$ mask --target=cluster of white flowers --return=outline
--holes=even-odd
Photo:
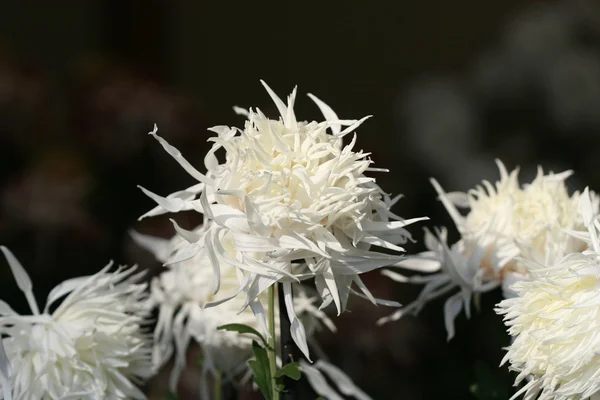
[[[454,320],[463,308],[469,317],[472,297],[499,287],[503,288],[505,298],[495,311],[503,316],[512,340],[502,364],[510,361],[511,369],[519,372],[514,385],[522,385],[512,399],[524,395],[524,399],[577,400],[600,398],[600,304],[598,300],[600,276],[600,209],[598,197],[588,189],[569,195],[565,183],[571,172],[544,174],[540,167],[533,182],[520,186],[518,180],[518,170],[509,173],[501,162],[497,161],[501,179],[494,185],[486,181],[479,187],[466,193],[445,193],[436,181],[431,181],[462,237],[453,246],[448,245],[446,228],[436,229],[436,236],[426,230],[425,241],[428,250],[415,259],[401,262],[397,266],[433,274],[406,276],[387,270],[382,273],[397,281],[425,285],[417,300],[379,322],[383,323],[397,319],[408,312],[418,312],[428,301],[457,291],[445,301],[444,314],[449,340],[454,334]],[[459,208],[469,210],[466,214],[459,213]]]
[[[139,283],[144,274],[136,272],[136,268],[119,268],[111,273],[111,263],[95,275],[68,280],[55,287],[48,296],[45,307],[41,312],[35,300],[29,276],[15,257],[7,248],[0,246],[0,250],[4,253],[18,285],[25,295],[33,315],[19,315],[6,302],[0,301],[0,375],[4,400],[17,399],[30,399],[55,400],[68,398],[105,399],[146,399],[145,394],[135,385],[154,375],[151,360],[151,333],[146,329],[149,322],[144,303],[147,296],[146,283]],[[65,296],[61,303],[51,312],[50,308]]]
[[[345,310],[350,293],[380,304],[399,307],[398,303],[374,298],[358,275],[406,260],[401,245],[411,238],[405,226],[427,218],[402,219],[389,211],[395,201],[364,173],[384,170],[372,168],[368,153],[354,150],[356,135],[345,147],[341,141],[367,120],[341,120],[324,102],[309,94],[325,117],[325,122],[297,122],[294,112],[295,88],[285,105],[263,81],[282,118],[271,121],[258,110],[234,109],[248,118],[243,129],[220,126],[209,129],[217,134],[209,140],[215,143],[204,159],[207,173],[200,173],[173,147],[157,135],[157,127],[151,133],[199,184],[165,197],[141,189],[159,205],[141,218],[190,209],[204,214],[204,223],[192,231],[183,229],[173,221],[177,236],[169,241],[133,233],[135,239],[169,267],[153,280],[149,288],[135,268],[111,270],[111,264],[93,276],[70,279],[52,289],[42,313],[35,301],[29,276],[11,252],[1,246],[18,285],[30,305],[32,315],[21,316],[0,300],[0,381],[3,399],[57,399],[76,398],[97,399],[146,398],[136,385],[147,379],[175,353],[175,365],[169,386],[174,390],[185,363],[185,354],[192,339],[202,347],[204,372],[221,372],[230,380],[249,373],[246,363],[251,354],[251,339],[239,333],[216,329],[221,325],[235,323],[253,327],[272,340],[264,315],[270,310],[278,318],[279,309],[265,309],[267,290],[280,283],[293,340],[310,362],[308,343],[314,331],[324,325],[335,331],[335,327],[322,309],[334,303],[338,314]],[[369,399],[340,370],[323,360],[313,364],[302,362],[301,368],[317,393],[332,399],[340,398],[325,377],[335,380],[339,392],[361,399]],[[152,310],[159,309],[154,335],[145,329]],[[314,296],[297,282],[314,278]],[[223,149],[225,158],[221,163],[216,154]],[[65,297],[53,312],[50,308]],[[374,245],[384,251],[370,250]]]
[[[204,230],[200,233],[187,231],[174,224],[177,231],[186,241],[168,260],[167,264],[179,263],[204,251],[210,259],[214,272],[214,293],[219,292],[222,266],[232,266],[241,272],[240,288],[262,327],[266,327],[264,308],[259,295],[279,281],[283,286],[288,314],[292,323],[291,335],[302,352],[310,360],[305,329],[292,308],[292,283],[313,277],[322,302],[321,307],[334,303],[339,313],[344,311],[353,283],[362,291],[361,295],[376,303],[391,305],[396,303],[376,300],[360,279],[359,274],[400,262],[405,256],[368,250],[373,245],[401,253],[405,250],[399,246],[411,237],[404,227],[425,218],[403,219],[390,212],[390,208],[395,202],[375,184],[375,180],[363,174],[373,170],[367,153],[353,150],[357,137],[344,147],[341,140],[367,120],[340,120],[330,107],[314,96],[310,95],[325,117],[325,122],[298,122],[294,114],[295,88],[286,104],[263,82],[281,115],[279,120],[268,119],[260,110],[235,109],[248,118],[243,129],[220,126],[210,128],[218,135],[209,139],[214,145],[204,159],[206,174],[200,173],[177,150],[156,134],[157,128],[151,133],[171,156],[199,183],[185,190],[163,197],[141,188],[158,206],[142,217],[194,209],[205,216]],[[220,163],[215,153],[222,149],[225,153],[225,161]]]
[[[565,181],[573,172],[552,173],[546,174],[539,167],[537,177],[529,184],[520,185],[518,181],[518,168],[509,173],[503,164],[497,159],[501,179],[494,185],[487,181],[467,193],[456,192],[446,193],[435,180],[431,180],[443,204],[454,222],[462,238],[452,246],[447,245],[447,233],[445,229],[437,230],[437,237],[426,231],[425,241],[428,251],[421,254],[421,258],[402,262],[400,266],[426,272],[437,272],[431,275],[407,277],[392,271],[383,271],[386,276],[401,282],[425,283],[425,287],[416,301],[378,322],[383,323],[397,319],[409,312],[417,312],[429,301],[458,289],[457,293],[447,299],[444,308],[445,321],[449,340],[454,336],[454,320],[463,308],[468,318],[472,295],[489,291],[502,285],[506,297],[514,296],[510,285],[528,276],[528,267],[519,257],[546,264],[559,259],[567,254],[584,250],[588,246],[584,240],[568,234],[567,230],[582,230],[584,225],[579,209],[580,193],[576,192],[569,196]],[[599,200],[593,195],[592,206],[597,210],[599,206]],[[459,208],[468,210],[466,216],[460,213]]]
[[[532,183],[520,185],[517,169],[509,173],[499,160],[500,179],[494,184],[487,181],[466,193],[444,191],[435,179],[431,181],[461,238],[450,246],[446,228],[425,231],[426,252],[407,258],[401,245],[411,238],[405,226],[428,218],[402,219],[389,210],[399,198],[391,199],[365,172],[382,170],[370,167],[369,153],[354,150],[356,135],[346,147],[341,142],[367,119],[341,120],[324,102],[309,94],[325,117],[325,122],[298,122],[294,114],[295,88],[286,104],[263,82],[282,117],[271,121],[257,109],[234,109],[248,118],[243,129],[214,126],[213,146],[204,159],[206,173],[199,172],[154,130],[150,132],[198,184],[165,197],[141,189],[159,205],[140,218],[192,210],[204,215],[204,223],[192,230],[183,229],[172,219],[176,235],[166,240],[133,232],[133,239],[167,267],[147,285],[136,268],[106,266],[98,274],[66,280],[51,291],[41,313],[34,297],[30,278],[11,252],[0,245],[17,283],[31,308],[31,315],[20,315],[0,299],[0,399],[146,399],[138,386],[174,357],[169,386],[175,392],[191,343],[201,346],[203,357],[200,385],[202,398],[209,398],[208,373],[243,384],[252,373],[247,363],[252,356],[252,335],[220,329],[221,325],[242,324],[275,341],[279,336],[279,307],[269,310],[275,291],[266,291],[281,284],[292,338],[309,362],[300,359],[300,368],[317,394],[335,400],[342,398],[339,393],[362,400],[370,400],[341,370],[323,360],[311,362],[308,343],[314,344],[314,332],[325,326],[335,332],[335,325],[322,309],[334,304],[338,314],[344,311],[351,293],[377,304],[401,306],[396,302],[376,299],[362,282],[360,274],[388,266],[426,273],[408,277],[388,269],[381,272],[395,281],[426,285],[416,300],[381,320],[381,324],[421,310],[430,300],[445,296],[444,317],[449,340],[455,335],[454,320],[463,309],[468,318],[473,297],[501,287],[506,298],[497,306],[513,339],[505,359],[518,374],[516,385],[526,382],[513,398],[525,394],[525,399],[574,400],[600,397],[600,199],[588,189],[570,195],[565,184],[572,171],[545,174],[541,168]],[[153,310],[158,316],[153,334],[148,328]],[[275,329],[267,329],[267,314],[275,315]],[[271,371],[275,368],[274,348],[269,346]],[[313,278],[316,290],[299,284]]]

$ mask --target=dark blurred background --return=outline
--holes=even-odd
[[[242,125],[243,119],[232,112],[232,106],[258,106],[276,118],[275,110],[258,80],[263,78],[283,98],[298,84],[300,93],[296,114],[302,119],[321,119],[319,112],[305,94],[310,91],[331,105],[342,119],[375,115],[359,129],[358,147],[371,152],[377,166],[392,170],[376,177],[387,192],[406,194],[395,210],[404,217],[430,215],[433,224],[453,227],[427,180],[433,175],[449,190],[466,190],[484,178],[496,179],[495,157],[502,159],[511,169],[519,165],[526,180],[538,164],[552,170],[575,169],[572,189],[598,188],[600,170],[595,164],[600,135],[600,3],[596,0],[526,1],[427,0],[408,2],[228,2],[91,0],[60,2],[3,2],[0,18],[0,243],[10,247],[32,276],[39,302],[55,284],[69,277],[96,272],[111,259],[121,263],[138,263],[156,273],[162,268],[129,240],[127,229],[168,237],[174,233],[166,217],[136,222],[154,204],[135,187],[140,184],[164,196],[191,183],[191,178],[147,135],[156,121],[160,134],[185,153],[189,160],[201,166],[211,125]],[[326,353],[375,399],[507,399],[514,389],[506,367],[497,368],[509,339],[492,308],[501,295],[495,292],[483,298],[481,310],[468,321],[459,317],[456,338],[448,344],[443,326],[443,299],[428,306],[420,315],[376,328],[376,319],[392,311],[356,299],[350,305],[351,311],[336,320],[340,334],[320,336]],[[376,295],[409,303],[421,288],[396,284],[373,272],[365,278]],[[0,262],[0,297],[25,312],[26,304],[5,263]],[[182,381],[181,394],[190,399],[197,386],[197,372],[192,368]],[[163,398],[165,379],[161,375],[147,386],[152,398]],[[182,225],[191,227],[200,222],[197,215],[177,215]],[[422,251],[421,227],[412,228],[417,242],[410,251]]]

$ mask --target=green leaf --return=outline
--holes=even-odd
[[[272,382],[267,352],[265,348],[261,346],[255,341],[253,341],[252,346],[254,357],[255,358],[247,362],[253,374],[254,380],[257,385],[267,400],[272,400]]]
[[[227,324],[217,327],[217,330],[223,330],[237,332],[241,334],[251,334],[257,337],[261,340],[264,345],[264,347],[268,347],[266,339],[255,329],[247,325],[243,324],[234,323],[232,324]]]
[[[165,394],[165,399],[168,400],[181,400],[179,396],[177,394],[170,391],[166,391]]]
[[[275,377],[276,378],[280,378],[284,376],[286,376],[296,381],[298,381],[301,377],[300,363],[294,362],[293,363],[287,364],[282,368],[276,372]]]
[[[275,388],[277,390],[275,391],[281,392],[285,392],[285,385],[281,383],[278,383]]]

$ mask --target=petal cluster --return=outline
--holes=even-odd
[[[150,335],[146,332],[148,316],[144,306],[146,299],[146,284],[139,282],[143,274],[136,273],[134,268],[119,268],[111,273],[109,265],[95,275],[68,280],[55,287],[49,294],[45,307],[41,312],[33,296],[32,284],[26,272],[10,251],[4,247],[0,247],[7,259],[20,289],[25,293],[33,315],[20,315],[0,300],[0,333],[10,368],[3,367],[3,355],[0,351],[0,377],[9,377],[12,395],[3,397],[18,399],[52,399],[75,398],[98,399],[145,399],[145,394],[135,385],[152,376]],[[56,306],[57,301],[64,297],[62,301]]]
[[[287,105],[263,82],[281,115],[279,120],[268,119],[259,109],[235,109],[248,118],[243,129],[218,126],[210,129],[217,135],[210,139],[214,144],[204,159],[206,173],[199,172],[173,147],[156,134],[156,129],[151,133],[198,183],[190,188],[162,197],[143,189],[159,205],[142,217],[193,209],[204,214],[206,231],[199,234],[174,227],[188,243],[171,256],[167,263],[182,262],[205,250],[210,258],[215,277],[214,293],[218,292],[220,285],[220,269],[226,265],[233,266],[243,273],[242,290],[251,297],[247,301],[260,301],[259,295],[276,282],[282,282],[286,298],[291,299],[291,283],[314,277],[324,307],[333,302],[339,313],[344,310],[354,283],[371,302],[377,302],[358,275],[403,260],[401,245],[411,238],[405,226],[424,218],[405,220],[393,214],[390,209],[397,199],[392,199],[377,186],[374,178],[366,176],[372,162],[364,152],[354,150],[356,135],[347,146],[341,142],[367,119],[341,121],[330,107],[311,95],[327,120],[320,122],[297,121],[294,111],[296,90],[287,98]],[[304,327],[295,315],[291,301],[286,301],[288,313],[292,322],[292,336],[305,355],[309,357]],[[371,245],[391,250],[397,254],[369,250]],[[233,253],[225,248],[224,240],[231,237]],[[218,160],[223,152],[225,160]]]
[[[588,193],[584,192],[581,203],[582,213],[589,231],[588,236],[592,249],[567,255],[555,263],[541,264],[528,260],[523,260],[527,265],[530,279],[514,283],[513,288],[518,296],[501,302],[496,312],[504,315],[504,320],[513,339],[504,360],[510,362],[511,368],[519,372],[516,382],[527,379],[527,383],[515,397],[524,392],[527,399],[539,399],[575,400],[588,398],[600,391],[600,307],[600,251],[597,214]]]
[[[248,371],[246,362],[251,356],[252,338],[232,331],[217,330],[218,326],[235,323],[247,325],[259,330],[266,331],[266,327],[257,326],[262,319],[255,318],[253,311],[257,313],[267,313],[268,309],[262,309],[259,300],[249,301],[250,296],[240,291],[240,281],[244,281],[244,276],[234,266],[224,265],[221,269],[221,285],[218,293],[213,295],[212,272],[211,260],[206,251],[202,251],[192,258],[182,262],[171,265],[152,281],[149,307],[158,309],[158,321],[155,333],[155,342],[153,354],[155,366],[160,367],[175,353],[175,366],[172,372],[170,382],[171,389],[175,390],[181,372],[185,366],[185,353],[192,340],[201,346],[204,358],[202,363],[204,372],[219,370],[228,379],[233,379]],[[325,314],[315,306],[316,297],[309,297],[303,286],[297,286],[293,297],[294,311],[303,322],[308,338],[324,323],[330,330],[335,330],[335,326]],[[143,235],[133,232],[132,236],[137,243],[154,254],[159,261],[163,261],[173,252],[183,245],[185,241],[178,235],[169,240]],[[279,308],[275,308],[276,328],[279,323]],[[201,225],[193,231],[200,234],[204,229]],[[267,303],[264,292],[258,298]]]
[[[444,308],[445,321],[449,340],[454,334],[453,321],[462,309],[469,317],[471,296],[502,286],[506,297],[514,296],[511,286],[514,282],[527,278],[527,267],[519,257],[523,257],[541,263],[548,263],[558,260],[567,254],[584,250],[588,246],[584,239],[568,234],[569,230],[576,231],[584,228],[583,219],[579,211],[580,192],[569,194],[564,181],[571,175],[571,171],[545,174],[540,167],[532,183],[520,185],[518,179],[518,168],[509,173],[500,161],[496,160],[500,173],[500,180],[493,184],[487,181],[466,193],[458,192],[446,193],[433,178],[432,183],[461,236],[460,240],[452,246],[447,245],[447,235],[445,230],[439,230],[435,236],[427,231],[425,239],[428,251],[421,254],[417,259],[401,262],[399,266],[424,272],[436,272],[432,275],[407,277],[392,271],[384,272],[395,281],[426,284],[416,302],[379,321],[382,323],[399,318],[408,312],[418,312],[428,301],[459,289],[457,293],[447,299]],[[599,199],[592,194],[591,207],[595,210],[599,210]],[[468,211],[463,214],[460,209]]]
[[[471,315],[471,300],[473,293],[482,293],[490,291],[499,286],[499,281],[486,279],[487,269],[480,267],[485,264],[484,259],[488,254],[465,240],[461,240],[450,247],[447,243],[447,229],[436,229],[436,236],[426,229],[425,240],[428,251],[413,259],[399,263],[400,267],[432,273],[424,276],[416,275],[409,277],[390,270],[381,271],[384,275],[395,281],[403,283],[424,284],[423,288],[416,300],[378,321],[379,325],[396,320],[407,314],[416,314],[430,301],[454,292],[444,303],[444,319],[448,340],[452,339],[455,333],[454,321],[463,308],[467,317]]]
[[[586,246],[584,242],[567,234],[564,229],[579,230],[585,228],[579,210],[580,192],[569,195],[565,180],[572,175],[572,171],[545,174],[540,166],[534,180],[530,184],[519,185],[517,168],[509,174],[504,165],[497,159],[501,179],[493,185],[487,181],[468,193],[459,193],[447,194],[434,182],[436,188],[444,205],[454,221],[463,239],[476,242],[479,247],[489,249],[491,274],[497,275],[506,270],[524,271],[523,266],[514,258],[526,252],[530,258],[545,262],[554,261],[562,255],[583,250]],[[465,216],[459,214],[457,207],[469,208],[469,213]],[[594,207],[598,209],[598,199],[594,198]]]

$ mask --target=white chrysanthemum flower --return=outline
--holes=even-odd
[[[40,312],[32,291],[32,284],[29,277],[19,262],[9,250],[0,246],[7,260],[19,287],[25,294],[33,315],[19,315],[4,302],[0,300],[0,333],[7,357],[12,367],[9,372],[13,398],[19,400],[82,399],[146,399],[145,394],[135,386],[152,375],[150,335],[144,331],[148,315],[144,308],[147,284],[139,282],[143,273],[134,274],[136,268],[120,269],[109,273],[110,264],[95,275],[68,280],[55,287],[49,294],[45,308]],[[64,299],[51,313],[49,308],[65,295]],[[6,375],[5,367],[0,356],[1,375]]]
[[[580,230],[584,228],[583,220],[579,212],[579,191],[569,196],[564,180],[572,174],[570,170],[559,174],[544,174],[540,167],[535,179],[530,184],[518,185],[518,168],[509,174],[501,161],[496,160],[500,173],[500,180],[494,185],[487,181],[467,193],[453,192],[447,194],[433,178],[432,183],[461,235],[461,239],[449,248],[445,232],[440,232],[438,240],[427,232],[425,242],[429,250],[420,255],[422,259],[402,261],[401,266],[425,272],[438,272],[432,275],[408,278],[390,271],[385,271],[386,275],[397,281],[426,284],[418,299],[413,303],[380,321],[380,323],[398,319],[407,312],[416,312],[428,301],[457,289],[461,291],[446,300],[444,311],[449,340],[454,334],[453,321],[463,308],[468,316],[471,298],[474,293],[482,293],[502,285],[506,297],[513,296],[509,285],[527,277],[527,268],[517,257],[526,257],[541,263],[550,263],[570,253],[584,250],[587,246],[586,241],[568,234],[567,230]],[[596,211],[599,206],[599,200],[594,195],[593,206]],[[469,209],[468,214],[462,215],[457,208]]]
[[[512,369],[518,371],[517,384],[527,378],[528,382],[513,398],[524,392],[526,400],[537,398],[559,400],[575,400],[586,399],[595,394],[600,394],[600,311],[599,292],[600,272],[600,246],[598,213],[586,190],[581,197],[581,214],[587,226],[591,243],[591,250],[569,254],[554,263],[542,264],[529,260],[522,260],[528,267],[529,279],[515,283],[512,288],[519,296],[501,301],[497,310],[498,314],[503,314],[509,333],[514,339],[503,362],[510,361]],[[584,234],[577,237],[585,238]]]
[[[252,309],[261,305],[257,300],[248,303],[249,296],[240,292],[240,280],[245,279],[239,270],[229,265],[221,266],[221,287],[219,293],[213,294],[213,272],[210,258],[206,252],[201,252],[191,259],[172,265],[152,281],[149,307],[158,308],[158,322],[155,331],[155,341],[153,357],[156,368],[162,366],[176,351],[175,365],[170,377],[170,388],[174,391],[186,362],[186,351],[192,339],[200,345],[203,351],[203,373],[220,371],[228,379],[233,379],[248,370],[246,362],[252,355],[252,338],[231,331],[217,330],[219,326],[234,323],[247,325],[261,331],[258,324],[262,319],[255,318]],[[304,323],[308,339],[323,323],[334,332],[335,327],[329,318],[315,306],[316,298],[308,296],[301,286],[297,286],[294,298],[294,311]],[[167,240],[132,232],[132,236],[137,243],[154,254],[157,259],[164,262],[172,252],[176,251],[186,243],[179,235]],[[279,323],[277,306],[275,322],[277,327]],[[232,241],[224,241],[232,251]],[[205,228],[199,227],[193,231],[199,233]],[[262,313],[269,310],[255,310]]]
[[[201,212],[210,223],[202,236],[176,227],[177,231],[190,243],[170,258],[169,263],[181,262],[204,249],[211,259],[216,278],[214,292],[219,291],[219,265],[231,265],[243,272],[246,278],[243,289],[254,300],[271,285],[281,282],[286,297],[291,297],[292,282],[314,276],[316,285],[325,306],[333,301],[339,313],[344,310],[354,282],[371,301],[376,302],[358,275],[400,261],[404,257],[367,250],[373,245],[399,252],[404,250],[398,246],[410,238],[405,226],[422,219],[403,220],[389,211],[394,201],[375,184],[375,179],[364,175],[370,168],[369,154],[353,150],[357,136],[345,147],[341,141],[366,120],[340,120],[331,108],[315,97],[310,95],[326,118],[325,122],[297,122],[293,109],[296,90],[289,96],[287,106],[263,83],[282,116],[279,120],[268,119],[258,110],[235,110],[248,118],[243,130],[221,126],[210,128],[218,136],[208,139],[215,143],[204,159],[207,172],[202,174],[183,158],[180,152],[156,134],[156,129],[151,133],[199,184],[164,198],[143,189],[159,206],[142,217],[190,209]],[[295,316],[292,307],[287,307],[292,323],[291,336],[304,354],[309,357],[303,325]],[[222,242],[225,235],[231,235],[236,253],[233,257],[225,250]],[[223,148],[226,160],[220,163],[215,153]]]
[[[565,181],[573,172],[567,171],[558,174],[550,173],[545,175],[540,166],[536,178],[529,184],[519,185],[517,168],[509,174],[501,161],[496,160],[500,173],[500,179],[494,186],[487,181],[468,193],[445,193],[436,181],[432,180],[441,200],[452,218],[463,240],[475,242],[477,247],[487,249],[488,254],[485,258],[490,275],[497,276],[509,271],[524,272],[526,268],[515,258],[524,252],[540,261],[554,261],[558,256],[583,250],[586,246],[585,242],[566,233],[564,229],[579,230],[584,228],[583,221],[579,212],[579,191],[569,196]],[[457,207],[470,209],[466,217],[460,214]],[[594,207],[598,209],[598,199],[594,197]]]

